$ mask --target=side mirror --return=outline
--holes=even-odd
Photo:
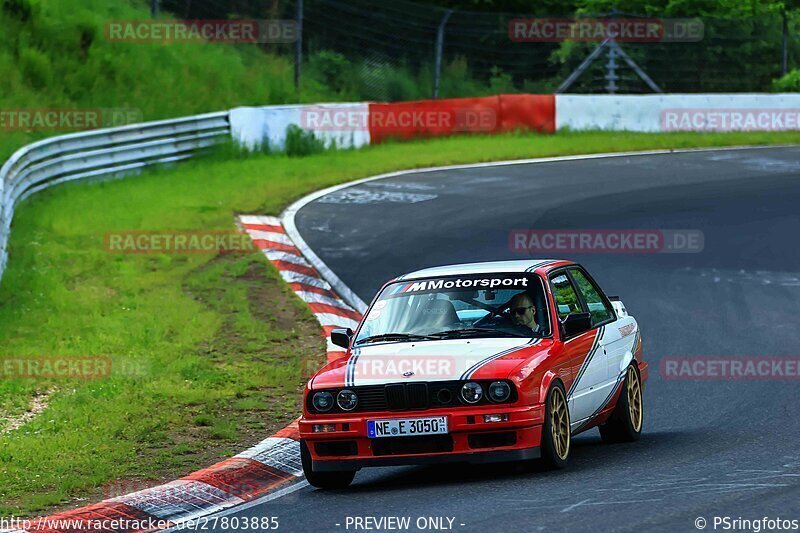
[[[561,321],[564,333],[567,337],[571,337],[589,330],[591,327],[591,314],[588,312],[584,312],[580,313],[571,313]]]
[[[350,342],[352,338],[353,334],[352,329],[348,328],[334,328],[331,333],[331,342],[335,345],[347,349],[350,347]]]

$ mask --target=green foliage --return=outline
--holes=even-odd
[[[31,0],[2,0],[2,11],[14,19],[24,22],[30,19],[34,11],[34,7],[31,2]]]
[[[1,0],[0,9],[0,72],[0,109],[85,108],[134,108],[147,121],[226,109],[241,105],[281,104],[334,97],[334,93],[323,86],[317,86],[315,92],[297,94],[293,84],[293,68],[291,59],[267,53],[255,46],[214,43],[170,43],[114,42],[107,38],[105,26],[108,20],[149,19],[146,3],[111,0],[48,0],[42,3],[31,0]],[[63,133],[55,131],[0,132],[0,160],[4,158],[21,145],[45,136]]]
[[[352,84],[351,78],[353,74],[351,63],[342,55],[336,52],[323,50],[312,55],[309,61],[309,73],[317,80],[321,82],[336,93],[344,93],[348,87]]]
[[[53,83],[53,73],[49,57],[43,52],[34,48],[23,48],[19,54],[19,66],[25,80],[33,89],[39,90],[44,89]]]
[[[772,89],[777,92],[800,92],[800,69],[795,69],[778,79],[774,80]]]
[[[512,93],[516,92],[512,78],[509,74],[505,73],[498,67],[493,67],[491,70],[492,75],[490,79],[490,89],[491,93],[496,94]]]
[[[294,124],[290,124],[286,129],[285,152],[291,157],[302,157],[323,152],[326,148],[324,141],[316,137],[314,132],[305,130]]]

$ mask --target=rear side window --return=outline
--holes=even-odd
[[[613,316],[611,309],[607,307],[605,302],[601,295],[599,290],[595,284],[591,282],[581,270],[571,268],[570,273],[583,298],[586,303],[591,316],[593,326],[610,320]]]
[[[576,293],[566,274],[560,274],[552,278],[551,282],[553,287],[556,304],[559,319],[562,319],[572,313],[582,312],[581,305]]]

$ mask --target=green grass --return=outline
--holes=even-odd
[[[45,411],[16,431],[0,434],[0,515],[35,514],[104,496],[102,486],[115,480],[163,480],[186,474],[256,442],[296,416],[305,358],[323,358],[325,348],[312,317],[260,254],[224,255],[119,255],[104,252],[105,232],[129,230],[231,230],[236,213],[278,214],[289,202],[324,186],[401,168],[581,153],[691,147],[800,142],[800,133],[670,134],[640,134],[588,132],[552,135],[514,134],[492,137],[464,137],[375,146],[359,150],[323,153],[303,158],[276,156],[225,159],[220,156],[119,181],[63,185],[36,196],[20,206],[13,224],[10,264],[0,287],[0,344],[3,357],[108,355],[113,361],[111,377],[86,381],[0,380],[0,412],[10,417],[24,412],[36,391],[57,389]]]
[[[106,23],[110,21],[150,19],[149,2],[141,0],[1,0],[0,6],[0,107],[2,111],[40,109],[134,109],[144,121],[222,110],[241,105],[262,105],[331,100],[341,96],[310,78],[300,94],[294,89],[292,59],[276,55],[254,44],[113,42],[106,38]],[[0,136],[0,159],[5,159],[16,149],[39,138],[65,132],[51,131],[1,131]]]

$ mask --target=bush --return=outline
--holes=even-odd
[[[365,61],[359,66],[357,79],[358,85],[357,89],[359,98],[374,101],[404,101],[430,97],[430,88],[425,88],[423,93],[417,78],[408,68],[402,65],[392,65],[386,62],[372,61]]]
[[[19,62],[21,70],[26,81],[33,87],[37,89],[43,89],[48,87],[51,83],[53,78],[51,65],[49,57],[38,49],[32,48],[22,48],[19,53]]]
[[[316,138],[315,134],[310,131],[306,131],[294,124],[291,124],[287,127],[285,145],[285,153],[291,157],[299,157],[306,156],[322,152],[326,149],[324,141]]]
[[[789,72],[782,77],[773,81],[773,90],[776,92],[796,92],[800,91],[800,69],[796,69]]]
[[[30,0],[2,0],[2,11],[14,18],[20,21],[25,22],[29,20],[33,14],[33,9]]]
[[[518,92],[513,83],[511,75],[503,72],[499,67],[492,67],[491,72],[492,75],[490,79],[490,92],[493,94],[505,94]]]
[[[352,64],[342,54],[335,52],[326,50],[322,50],[311,57],[309,61],[309,66],[310,74],[329,88],[339,93],[344,92],[351,83],[352,73]]]

